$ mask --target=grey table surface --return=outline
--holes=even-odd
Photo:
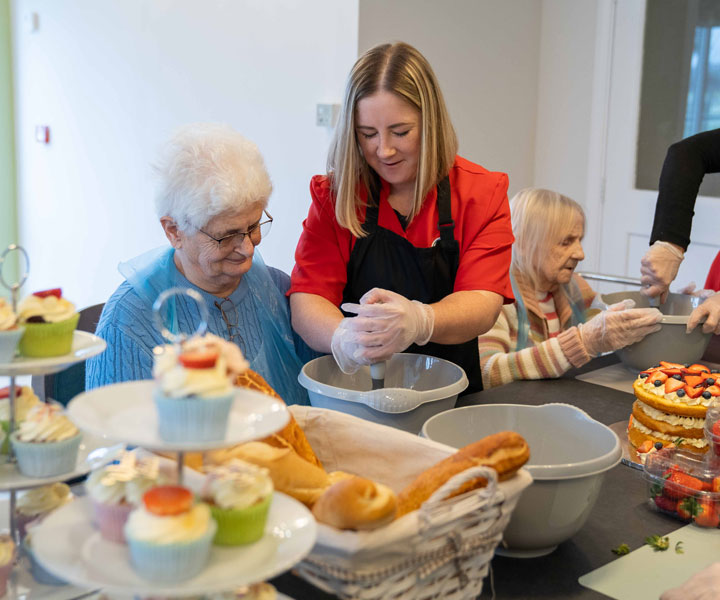
[[[599,499],[581,531],[547,556],[531,559],[521,559],[495,556],[492,563],[495,597],[499,600],[510,599],[562,598],[595,599],[608,597],[578,584],[579,577],[616,559],[611,549],[625,542],[633,550],[643,545],[645,537],[654,534],[665,535],[681,526],[681,522],[648,509],[645,503],[647,491],[641,471],[619,464],[607,473]],[[616,361],[613,355],[593,360],[580,371],[575,370],[556,380],[521,381],[460,398],[456,406],[499,403],[513,403],[535,405],[556,402],[572,404],[586,411],[590,416],[607,425],[629,419],[634,395],[574,379],[577,374],[606,366]],[[279,590],[297,600],[322,600],[334,598],[296,577],[289,572],[272,580]],[[486,578],[481,599],[492,598],[490,580]]]

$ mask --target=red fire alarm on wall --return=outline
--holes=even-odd
[[[49,144],[50,140],[50,131],[49,126],[41,125],[36,125],[35,130],[35,137],[36,141],[40,143]]]

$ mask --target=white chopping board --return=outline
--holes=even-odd
[[[618,600],[657,600],[664,590],[681,585],[694,574],[714,562],[720,560],[720,529],[704,528],[693,525],[687,525],[669,534],[670,546],[667,551],[658,552],[646,545],[620,557],[608,564],[579,578],[579,584]],[[678,541],[682,541],[683,554],[675,553],[675,546]]]

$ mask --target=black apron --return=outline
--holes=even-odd
[[[368,205],[363,229],[369,234],[365,237],[356,239],[347,267],[347,283],[343,296],[343,302],[357,303],[366,292],[375,287],[386,289],[397,293],[411,300],[417,300],[426,304],[438,302],[454,291],[454,284],[459,262],[459,245],[454,236],[454,223],[452,219],[449,180],[447,176],[437,185],[438,223],[440,238],[429,248],[416,248],[405,238],[387,229],[378,226],[380,183],[376,181],[371,192],[373,201]],[[425,354],[451,361],[465,369],[470,384],[463,394],[468,394],[482,390],[482,384],[477,337],[465,343],[450,345],[430,343],[423,346],[411,345],[405,352]]]

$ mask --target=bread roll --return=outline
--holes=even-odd
[[[283,429],[260,441],[279,448],[293,448],[300,457],[317,466],[322,467],[321,462],[315,454],[305,435],[292,414],[290,414],[290,421]],[[260,374],[248,369],[245,373],[238,375],[235,382],[236,386],[258,391],[282,400],[282,399]]]
[[[397,506],[397,499],[393,491],[388,487],[357,476],[352,476],[343,479],[332,485],[320,496],[312,509],[313,514],[318,522],[325,523],[338,529],[361,530],[370,530],[386,525],[394,519]]]
[[[399,494],[397,518],[419,508],[434,492],[455,475],[473,466],[489,466],[496,470],[501,481],[510,477],[529,459],[529,448],[523,437],[511,430],[494,434],[466,446],[423,472]],[[455,492],[449,498],[486,485],[486,478],[479,478],[465,483]]]
[[[291,496],[310,507],[320,496],[330,484],[327,473],[321,468],[310,463],[302,458],[291,448],[277,448],[262,442],[250,442],[222,450],[214,451],[206,453],[207,464],[223,464],[232,458],[238,458],[268,469],[274,485],[275,489]]]

